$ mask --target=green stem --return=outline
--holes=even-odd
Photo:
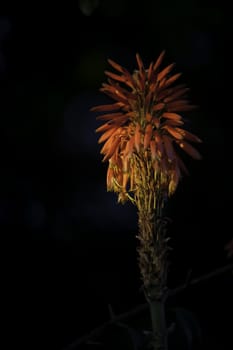
[[[167,340],[167,332],[165,314],[165,307],[164,300],[160,299],[158,300],[149,301],[150,312],[151,316],[152,326],[152,338],[151,345],[153,350],[166,350],[168,349]]]

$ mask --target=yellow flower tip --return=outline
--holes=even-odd
[[[125,204],[129,199],[126,192],[120,192],[118,196],[118,203]]]
[[[174,182],[175,181],[170,181],[169,185],[168,194],[170,196],[174,194],[176,190],[177,186]]]

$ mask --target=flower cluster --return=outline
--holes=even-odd
[[[137,188],[140,175],[140,164],[149,169],[147,180],[153,182],[152,186],[163,188],[167,195],[173,194],[177,187],[182,173],[186,168],[178,153],[179,148],[183,150],[194,159],[200,159],[201,157],[197,149],[191,144],[202,142],[199,138],[183,128],[184,122],[182,113],[193,109],[186,97],[189,89],[183,84],[174,85],[181,74],[171,74],[174,64],[161,69],[164,53],[163,51],[155,62],[150,64],[146,70],[138,53],[136,57],[138,68],[131,75],[127,69],[109,59],[109,63],[118,73],[105,72],[108,78],[107,83],[103,83],[100,90],[113,99],[115,103],[93,107],[92,112],[104,112],[96,118],[105,122],[95,131],[102,133],[98,143],[104,143],[101,152],[104,161],[109,161],[107,173],[107,190],[119,193],[119,201],[123,202],[128,198],[132,198]]]

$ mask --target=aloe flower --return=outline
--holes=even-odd
[[[187,99],[188,88],[182,84],[175,84],[181,73],[171,74],[174,64],[161,68],[164,52],[162,52],[155,63],[151,63],[146,70],[138,53],[136,57],[138,68],[131,75],[125,68],[111,60],[107,61],[118,73],[106,71],[107,83],[103,83],[100,90],[110,97],[115,103],[93,107],[92,111],[103,113],[96,118],[104,122],[96,131],[102,134],[99,139],[99,143],[104,143],[101,152],[103,160],[108,162],[107,179],[107,190],[116,192],[118,196],[118,201],[122,203],[129,200],[135,204],[138,210],[138,220],[139,232],[137,236],[139,241],[138,254],[139,266],[146,298],[149,302],[152,322],[152,341],[153,349],[167,350],[167,334],[165,321],[164,300],[166,293],[168,241],[166,234],[166,222],[163,212],[164,205],[168,197],[174,193],[182,176],[187,170],[180,155],[183,151],[194,159],[201,159],[200,152],[192,145],[202,142],[197,136],[185,129],[183,113],[194,108]]]
[[[194,148],[192,144],[202,142],[199,138],[185,129],[182,113],[193,109],[186,97],[189,89],[183,84],[174,85],[181,73],[171,74],[174,64],[161,69],[161,65],[164,55],[164,50],[155,63],[151,63],[148,69],[145,68],[139,54],[136,55],[138,69],[132,75],[123,67],[109,59],[109,64],[116,70],[118,74],[107,71],[105,73],[108,77],[108,82],[103,84],[100,90],[113,99],[116,103],[94,107],[92,111],[105,113],[96,118],[105,122],[96,131],[103,134],[99,139],[99,143],[104,143],[101,151],[104,160],[109,162],[107,174],[107,189],[118,193],[120,202],[130,199],[137,189],[137,174],[135,170],[135,164],[136,158],[144,159],[153,170],[153,187],[159,186],[164,188],[164,194],[170,195],[174,193],[181,178],[182,172],[188,172],[178,152],[180,148],[196,160],[201,158],[198,150]]]

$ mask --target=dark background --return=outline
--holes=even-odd
[[[132,71],[136,64],[135,55],[138,51],[146,65],[155,60],[162,50],[167,50],[164,64],[176,61],[176,71],[184,73],[181,79],[191,88],[190,99],[200,108],[188,115],[192,130],[204,140],[199,149],[203,156],[203,161],[186,160],[191,175],[183,179],[166,209],[172,221],[169,226],[170,244],[173,249],[170,255],[171,264],[168,285],[172,288],[184,282],[190,269],[194,278],[229,263],[223,246],[233,237],[231,225],[232,174],[230,169],[232,157],[231,139],[232,131],[231,63],[232,23],[227,6],[224,2],[198,1],[158,2],[146,0],[142,2],[84,0],[54,6],[50,9],[42,4],[10,6],[0,12],[0,76],[1,101],[0,105],[1,125],[0,185],[1,271],[3,323],[7,326],[7,342],[2,348],[13,349],[20,348],[61,350],[81,335],[109,318],[108,304],[112,305],[117,315],[146,301],[140,290],[141,284],[136,255],[137,212],[131,204],[119,205],[114,194],[106,192],[105,178],[107,165],[102,160],[95,130],[98,124],[89,108],[107,101],[97,90],[105,79],[104,70],[109,69],[106,58],[111,58]],[[173,301],[174,305],[184,307],[194,312],[203,332],[204,348],[229,349],[233,346],[231,337],[233,309],[232,305],[233,279],[229,273],[199,284],[188,291],[180,294]]]

